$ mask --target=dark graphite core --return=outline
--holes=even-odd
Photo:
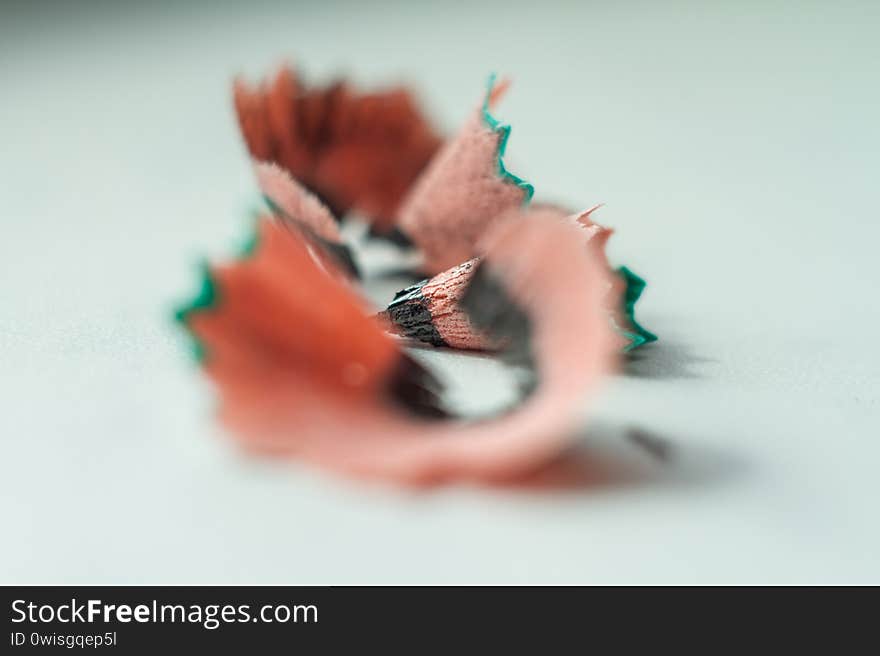
[[[433,323],[433,318],[430,312],[427,299],[422,295],[422,289],[429,280],[425,279],[398,292],[387,308],[387,315],[401,335],[437,346],[448,346]]]

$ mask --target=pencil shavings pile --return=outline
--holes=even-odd
[[[268,211],[258,219],[253,238],[236,261],[204,267],[200,292],[176,316],[192,335],[201,366],[220,392],[222,420],[247,448],[293,458],[353,476],[422,485],[459,481],[507,482],[529,474],[567,449],[588,395],[625,352],[657,338],[635,321],[634,306],[646,283],[626,268],[612,270],[603,251],[611,230],[591,221],[595,208],[576,214],[548,204],[532,204],[533,186],[509,171],[504,159],[510,129],[491,114],[508,85],[491,78],[483,97],[457,134],[442,142],[405,89],[361,95],[344,83],[310,89],[286,66],[272,80],[254,87],[238,79],[234,85],[235,108]],[[443,406],[443,385],[404,350],[413,341],[451,348],[493,351],[529,367],[533,376],[519,405],[497,416],[467,422]],[[336,223],[354,214],[370,223],[374,232],[420,253],[423,272],[433,276],[399,292],[385,311],[376,313],[358,292],[359,268]]]

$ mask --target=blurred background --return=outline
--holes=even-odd
[[[0,2],[0,269],[0,511],[4,520],[0,580],[5,583],[225,583],[880,582],[880,531],[876,509],[880,486],[880,364],[877,256],[880,155],[880,4],[873,2],[437,2]],[[416,89],[434,121],[449,134],[480,99],[488,72],[510,75],[515,84],[496,114],[514,127],[508,147],[508,166],[536,185],[536,199],[562,202],[577,210],[604,201],[596,220],[617,229],[609,250],[613,264],[627,264],[650,282],[638,315],[662,340],[637,354],[596,399],[585,399],[582,448],[600,472],[589,485],[560,490],[450,488],[424,493],[344,482],[297,465],[244,457],[211,418],[215,399],[170,320],[171,307],[194,290],[197,257],[226,257],[245,233],[258,196],[231,106],[232,76],[262,77],[286,59],[317,83],[344,74],[364,89],[406,81]],[[504,369],[485,358],[429,352],[421,356],[445,375],[456,402],[491,405],[510,391]]]

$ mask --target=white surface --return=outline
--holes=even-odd
[[[0,487],[4,537],[0,545],[0,582],[404,582],[880,582],[880,401],[877,292],[880,17],[877,3],[720,3],[512,4],[405,3],[367,9],[366,3],[260,6],[243,3],[94,8],[77,2],[42,11],[30,5],[0,9],[0,188],[4,237],[0,241]],[[212,393],[186,357],[183,341],[168,320],[171,304],[193,291],[195,257],[227,254],[243,233],[256,195],[230,108],[228,81],[234,72],[262,73],[285,55],[300,58],[314,78],[349,69],[362,84],[401,78],[416,81],[436,119],[450,131],[478,98],[489,69],[511,74],[516,83],[498,114],[515,126],[509,145],[510,167],[536,184],[538,196],[584,207],[604,200],[600,220],[617,228],[610,255],[649,278],[640,316],[662,338],[596,399],[584,442],[633,458],[625,433],[634,427],[673,442],[679,459],[640,480],[560,493],[453,488],[422,494],[348,484],[289,464],[244,459],[211,420]],[[505,388],[491,362],[426,354],[443,366],[458,398],[484,401]]]

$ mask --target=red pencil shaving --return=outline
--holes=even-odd
[[[473,322],[507,340],[511,347],[529,350],[538,385],[516,409],[495,418],[472,422],[443,419],[436,402],[437,383],[405,355],[350,287],[315,263],[302,236],[271,221],[260,221],[255,246],[244,260],[208,268],[201,295],[178,315],[199,343],[203,366],[221,393],[221,417],[248,448],[289,456],[346,474],[420,485],[452,481],[503,481],[527,473],[555,458],[570,442],[587,396],[614,361],[615,343],[602,308],[608,277],[592,248],[585,248],[583,231],[574,225],[513,213],[489,228],[479,243],[481,264],[461,302],[476,309]],[[483,301],[500,293],[510,301],[494,309]]]
[[[490,113],[492,106],[499,101],[508,86],[506,82],[496,86],[492,77],[483,101],[471,114],[456,136],[442,147],[416,182],[404,200],[398,215],[398,227],[424,255],[424,271],[434,274],[474,257],[476,243],[492,221],[508,209],[517,208],[530,199],[533,192],[532,186],[506,170],[503,159],[510,128],[499,123]]]
[[[277,163],[325,202],[338,219],[353,210],[368,218],[380,233],[392,228],[402,198],[442,142],[423,115],[409,91],[399,88],[371,93],[357,93],[344,81],[321,87],[308,87],[291,67],[283,66],[273,78],[254,86],[238,78],[234,84],[235,107],[243,136],[253,159]]]

